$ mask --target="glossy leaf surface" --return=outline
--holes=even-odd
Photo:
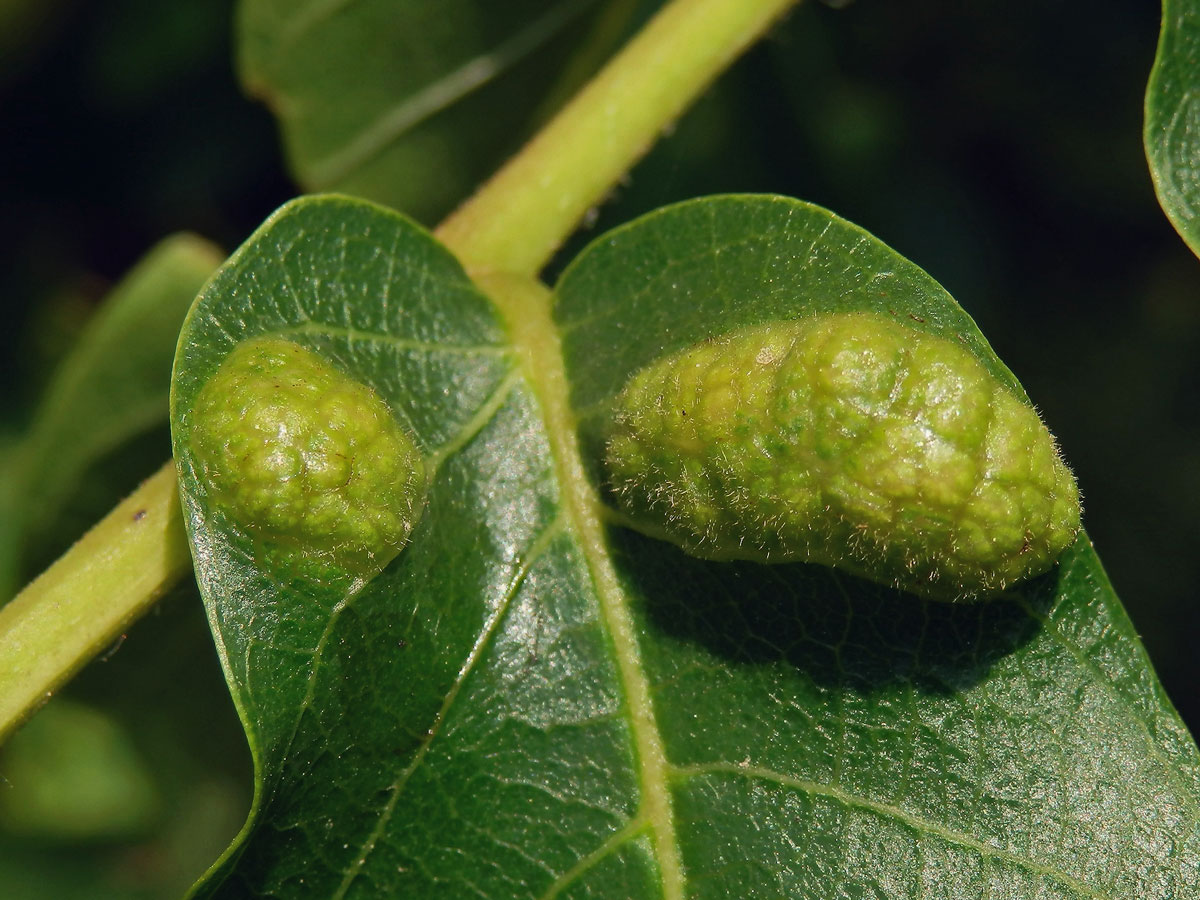
[[[555,341],[530,342],[523,327],[508,328],[444,249],[408,219],[344,198],[301,199],[278,212],[228,263],[198,302],[183,333],[172,402],[176,449],[199,582],[259,770],[256,807],[241,840],[198,891],[202,897],[457,897],[524,898],[933,897],[1176,898],[1188,895],[1200,870],[1200,758],[1164,695],[1085,535],[1050,574],[997,601],[961,607],[924,601],[814,566],[708,562],[609,522],[598,464],[603,413],[630,373],[657,356],[731,328],[833,308],[872,309],[965,344],[1003,382],[1016,384],[959,307],[926,275],[864,232],[818,208],[778,197],[719,197],[671,207],[597,240],[563,276],[554,309],[580,442],[563,441],[541,371],[558,367]],[[431,471],[428,504],[407,548],[359,593],[346,593],[275,579],[209,503],[192,467],[188,423],[193,397],[237,342],[268,333],[298,341],[372,387],[415,434]]]
[[[1200,5],[1194,0],[1164,0],[1159,43],[1145,98],[1145,148],[1159,201],[1173,225],[1193,251],[1200,255]]]

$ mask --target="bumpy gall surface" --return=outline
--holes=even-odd
[[[192,414],[192,452],[213,501],[254,538],[310,560],[327,563],[366,578],[382,569],[402,549],[422,511],[425,489],[423,460],[413,440],[371,388],[347,376],[314,353],[288,340],[258,337],[238,345],[199,392]]]
[[[607,454],[608,475],[622,511],[702,558],[817,562],[936,599],[973,599],[995,594],[1014,583],[1047,570],[1080,528],[1080,494],[1050,434],[1034,411],[1000,383],[964,347],[871,313],[844,313],[753,327],[691,347],[654,363],[635,375],[617,399]]]

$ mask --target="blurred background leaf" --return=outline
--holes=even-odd
[[[1162,26],[1158,48],[1145,99],[1145,147],[1158,197],[1167,215],[1185,241],[1196,253],[1200,255],[1200,4],[1193,0],[1164,0]]]
[[[195,584],[189,583],[161,600],[158,606],[72,682],[0,750],[0,882],[5,900],[178,900],[235,835],[249,809],[251,773],[245,738],[231,709]]]
[[[162,800],[130,738],[109,715],[78,702],[64,699],[49,706],[4,749],[4,762],[11,789],[0,799],[0,823],[12,833],[60,841],[86,841],[114,839],[145,833],[160,813]]]
[[[1144,93],[1160,29],[1157,9],[1136,0],[1058,0],[1028,7],[989,0],[962,5],[920,0],[898,5],[861,0],[843,9],[803,4],[691,111],[594,216],[595,227],[608,227],[656,206],[704,193],[747,190],[787,193],[828,207],[865,227],[931,273],[965,306],[1038,404],[1082,482],[1086,525],[1173,701],[1194,732],[1200,729],[1200,660],[1193,650],[1200,623],[1195,504],[1200,490],[1200,265],[1162,215],[1148,173],[1141,138]],[[227,247],[237,246],[277,205],[299,190],[287,177],[270,114],[240,94],[233,72],[232,0],[60,0],[39,25],[6,34],[0,96],[6,139],[0,143],[0,291],[9,318],[0,333],[0,429],[9,436],[30,419],[29,405],[101,296],[160,238],[187,229]],[[135,628],[111,661],[90,666],[68,693],[109,715],[134,695],[157,725],[121,717],[147,764],[157,759],[200,786],[206,772],[249,770],[195,595],[175,598]],[[80,849],[6,833],[0,839],[5,865],[21,867],[24,883],[0,870],[0,885],[32,884],[19,897],[178,897],[180,893],[129,860],[153,858],[161,876],[171,856],[128,844]],[[608,45],[581,32],[624,11],[622,0],[590,6],[569,28],[581,36],[566,56],[582,72],[595,64],[581,48]],[[148,436],[140,465],[156,465],[170,446],[165,432]],[[195,786],[189,817],[225,807]],[[123,478],[139,478],[133,453],[110,462]],[[175,869],[173,885],[198,873],[210,856]],[[69,894],[63,880],[78,875],[92,892]],[[482,103],[480,120],[514,113]],[[538,91],[535,117],[557,102]],[[568,260],[593,232],[585,232],[562,255]],[[160,787],[166,807],[187,805]],[[190,659],[187,682],[171,664]],[[194,769],[169,762],[196,753]],[[146,685],[140,667],[159,673]]]
[[[76,537],[154,468],[153,460],[143,469],[132,463],[138,452],[130,446],[166,423],[171,368],[179,329],[194,297],[225,256],[213,245],[193,235],[181,234],[163,240],[150,251],[108,295],[59,364],[22,439],[0,461],[5,484],[0,499],[0,602],[12,596],[18,587],[64,551]],[[122,454],[121,465],[113,466],[115,454]]]
[[[642,0],[510,0],[502,4],[465,0],[368,0],[352,4],[323,2],[298,5],[288,0],[244,0],[238,19],[239,72],[247,92],[264,100],[278,118],[290,168],[301,185],[309,191],[340,190],[388,204],[428,224],[434,224],[523,143],[541,121],[582,83],[658,3]]]

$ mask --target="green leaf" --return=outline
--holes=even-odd
[[[434,221],[474,189],[519,142],[535,122],[528,110],[569,94],[556,85],[565,60],[578,48],[573,83],[587,76],[626,29],[638,3],[621,0],[598,19],[594,40],[585,40],[595,0],[508,0],[502,4],[463,0],[371,0],[352,4],[320,2],[299,5],[285,0],[244,0],[240,6],[238,30],[240,76],[246,91],[266,101],[279,119],[290,168],[306,190],[340,190],[383,202],[426,221]]]
[[[1163,0],[1160,38],[1145,97],[1144,145],[1159,202],[1177,231],[1192,250],[1200,256],[1200,4],[1195,0]]]
[[[224,257],[214,245],[191,234],[179,234],[161,241],[113,288],[77,343],[55,372],[27,433],[5,461],[4,515],[0,515],[0,598],[8,598],[17,581],[25,548],[45,538],[47,531],[80,485],[89,469],[134,438],[166,422],[171,366],[180,325],[196,294]],[[128,484],[105,483],[101,509],[110,505],[148,471],[137,471]]]
[[[563,344],[538,330],[536,310],[505,325],[445,250],[411,221],[347,198],[309,198],[284,207],[235,255],[203,294],[185,327],[176,369],[173,420],[183,495],[202,591],[259,772],[255,808],[241,838],[198,891],[201,897],[466,897],[521,898],[938,897],[1174,898],[1186,896],[1200,874],[1200,756],[1164,694],[1085,536],[1054,571],[998,601],[965,606],[924,601],[815,566],[706,562],[604,519],[604,492],[597,468],[601,411],[631,372],[659,354],[740,325],[830,308],[874,308],[966,344],[999,378],[1016,385],[967,317],[933,280],[867,234],[819,208],[779,197],[718,197],[672,207],[598,239],[564,274],[554,308]],[[407,548],[359,593],[274,577],[236,525],[207,504],[189,444],[191,400],[237,342],[264,334],[289,336],[373,388],[417,437],[431,472],[428,504]],[[554,383],[564,359],[581,442],[566,434]]]

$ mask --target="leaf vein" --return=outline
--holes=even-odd
[[[1025,600],[1021,598],[1020,603],[1027,614],[1040,623],[1053,640],[1065,649],[1084,669],[1092,674],[1102,690],[1128,709],[1133,720],[1137,723],[1151,758],[1161,765],[1163,773],[1175,789],[1178,800],[1190,811],[1189,829],[1195,828],[1200,821],[1200,803],[1183,782],[1178,767],[1164,757],[1160,745],[1154,739],[1150,725],[1143,713],[1141,706],[1115,685],[1112,681],[1078,645],[1061,632],[1054,620],[1035,609]],[[1145,652],[1140,643],[1133,642],[1144,658]],[[1148,659],[1142,658],[1147,670],[1150,665]]]
[[[591,869],[615,853],[637,836],[645,831],[648,823],[639,819],[633,819],[602,842],[592,851],[578,860],[575,865],[563,872],[537,900],[555,900],[564,890],[577,881]]]
[[[452,438],[446,442],[426,459],[426,467],[430,481],[434,478],[446,460],[465,447],[491,422],[521,379],[519,370],[513,368],[474,414]]]
[[[638,635],[628,602],[606,542],[600,498],[585,469],[579,445],[577,425],[571,406],[560,335],[551,315],[548,288],[535,281],[497,273],[477,276],[477,281],[503,311],[524,367],[537,395],[550,440],[557,477],[563,492],[563,507],[584,558],[604,626],[613,647],[617,678],[623,690],[640,791],[641,815],[652,829],[664,900],[683,900],[687,893],[666,771],[665,752],[643,663]]]
[[[502,597],[469,652],[413,759],[401,769],[389,790],[389,798],[380,813],[375,827],[365,841],[338,888],[331,896],[331,900],[342,900],[384,834],[408,781],[422,763],[468,678],[491,643],[513,600],[534,565],[564,529],[562,517],[555,517],[534,539],[521,559]]]
[[[472,58],[384,110],[337,150],[311,164],[309,182],[318,187],[333,185],[351,174],[355,169],[376,156],[400,136],[483,86],[536,50],[593,4],[597,0],[563,0],[498,44],[493,48]]]
[[[512,351],[503,344],[449,344],[396,337],[390,334],[351,327],[330,325],[309,320],[290,327],[274,329],[268,333],[273,336],[310,335],[325,337],[340,337],[350,341],[368,341],[386,344],[395,348],[433,353],[448,353],[487,356],[504,356]]]
[[[1098,900],[1118,900],[1115,896],[1100,892],[1071,875],[1024,856],[992,846],[971,836],[926,819],[895,806],[851,793],[835,785],[789,776],[766,768],[727,763],[706,763],[696,765],[672,767],[672,776],[681,780],[707,776],[724,776],[767,781],[811,795],[831,800],[851,809],[859,809],[899,823],[922,835],[935,836],[945,841],[974,851],[987,860],[1005,862],[1020,866],[1032,873],[1059,881],[1081,896]]]

